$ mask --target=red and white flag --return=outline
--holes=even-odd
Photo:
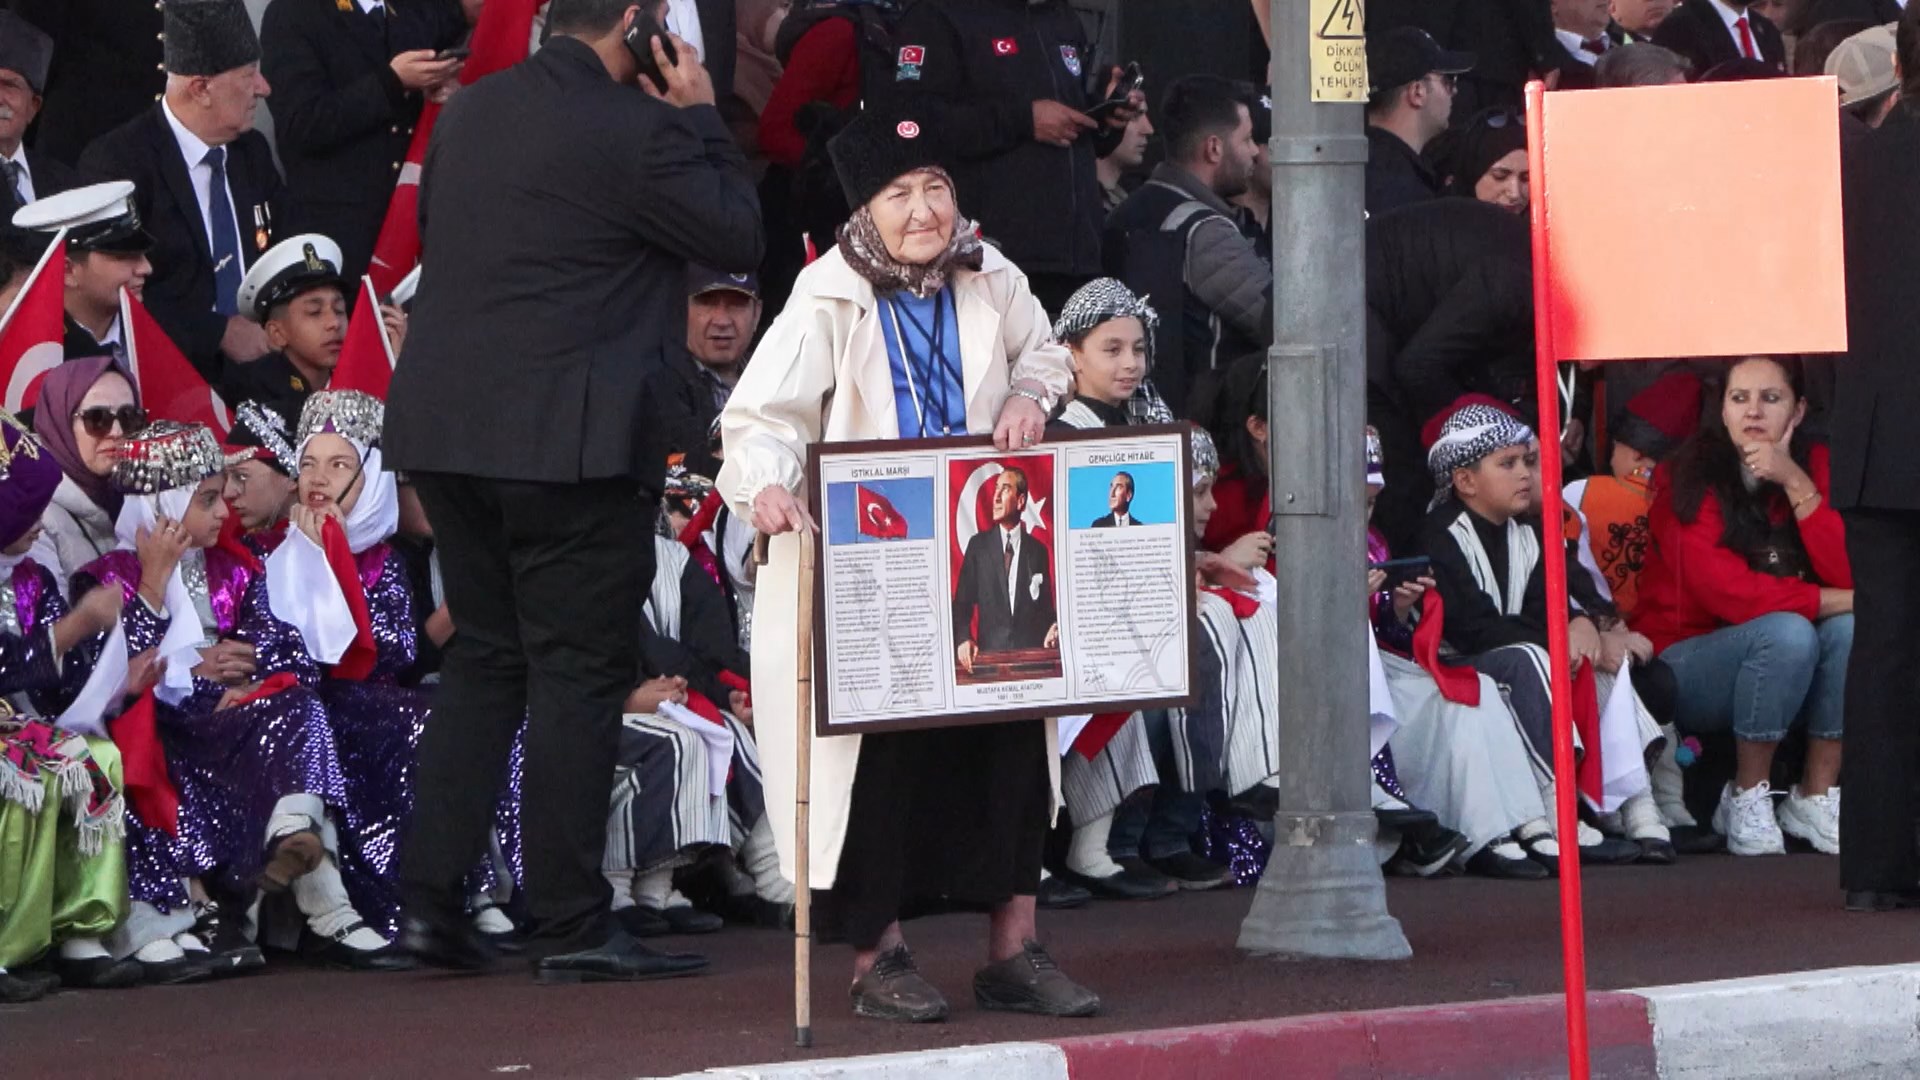
[[[66,231],[62,229],[48,247],[0,321],[0,377],[4,382],[4,408],[13,414],[35,405],[43,376],[64,361],[64,266],[50,274],[45,270],[56,257],[64,261]]]
[[[231,411],[139,301],[123,288],[121,292],[122,322],[130,365],[144,408],[152,418],[206,424],[225,443],[232,425]]]
[[[909,525],[884,495],[865,486],[856,485],[855,490],[860,534],[881,539],[902,539],[909,535]]]
[[[369,274],[379,294],[387,295],[420,261],[421,241],[418,226],[418,203],[421,172],[440,105],[428,104],[421,113],[375,246]],[[459,81],[465,86],[527,58],[534,16],[542,0],[489,0],[483,9],[470,43],[471,53],[462,70]]]
[[[362,278],[360,295],[347,329],[342,349],[328,387],[332,390],[359,390],[385,401],[394,368],[395,359],[386,333],[374,284],[370,276]]]

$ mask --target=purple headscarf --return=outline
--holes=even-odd
[[[109,478],[95,476],[87,467],[79,451],[73,428],[73,417],[89,390],[108,372],[126,373],[111,355],[69,360],[49,372],[43,381],[34,410],[34,430],[67,476],[112,518],[117,518],[121,503],[121,496],[112,489]],[[136,406],[140,400],[138,388],[129,377]]]
[[[62,469],[33,435],[11,415],[0,414],[0,438],[4,443],[4,453],[0,453],[0,547],[9,546],[27,534],[39,520],[59,482]]]

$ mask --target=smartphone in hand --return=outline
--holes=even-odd
[[[1383,587],[1383,591],[1391,591],[1403,585],[1431,575],[1431,560],[1426,557],[1411,557],[1367,564],[1369,569],[1385,571],[1388,575],[1387,580]]]
[[[661,94],[668,90],[667,81],[652,52],[651,42],[656,36],[660,39],[667,62],[671,66],[679,64],[677,50],[665,27],[643,9],[625,35],[624,42],[638,62],[641,77],[649,79]]]

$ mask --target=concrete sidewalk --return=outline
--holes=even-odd
[[[925,1052],[717,1069],[683,1075],[679,1080],[1140,1080],[1169,1076],[1189,1080],[1253,1080],[1257,1078],[1427,1078],[1546,1077],[1566,1075],[1563,1002],[1558,996],[1321,1015],[1037,1042],[1002,1043]],[[1920,964],[1849,968],[1589,995],[1592,1076],[1605,1078],[1888,1077],[1920,1075]]]

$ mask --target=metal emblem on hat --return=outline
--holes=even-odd
[[[325,272],[327,268],[320,259],[313,243],[308,243],[303,246],[303,252],[306,269],[311,272],[318,273]]]
[[[337,434],[364,447],[379,445],[384,418],[384,405],[378,398],[361,391],[317,391],[308,400],[301,414],[295,441],[296,445],[304,444],[313,435],[324,433]]]
[[[257,439],[265,450],[284,465],[293,466],[294,453],[287,439],[283,418],[276,412],[270,410],[255,401],[242,402],[236,413],[236,421]]]
[[[920,124],[911,120],[903,120],[896,126],[896,132],[901,138],[910,139],[917,138],[921,132]]]
[[[126,494],[156,494],[195,485],[208,477],[220,474],[226,467],[225,455],[213,432],[204,425],[161,420],[152,423],[124,442],[111,477],[114,488]]]
[[[734,283],[743,285],[747,283],[750,275],[743,273],[729,274],[729,277]]]

